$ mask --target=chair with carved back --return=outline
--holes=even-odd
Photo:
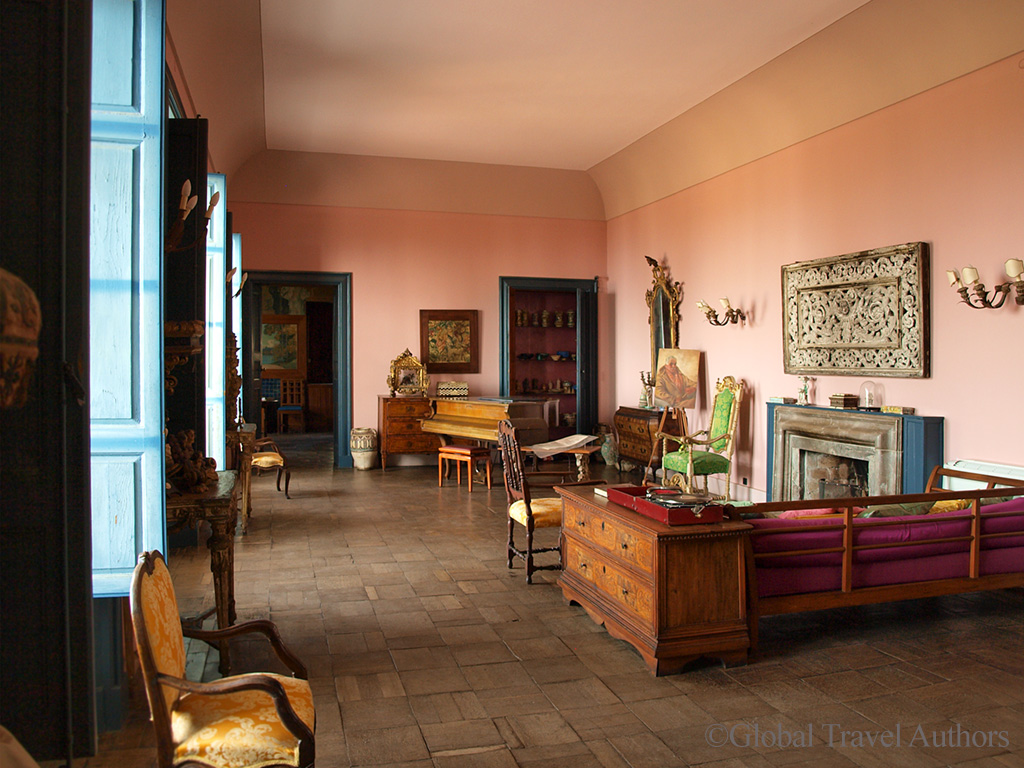
[[[281,385],[280,404],[277,409],[280,432],[286,432],[289,424],[293,419],[299,422],[299,432],[305,432],[305,418],[306,402],[305,393],[306,383],[304,379],[281,379]]]
[[[304,665],[285,647],[275,625],[267,620],[248,621],[220,630],[187,630],[182,627],[171,577],[160,552],[143,552],[133,574],[130,593],[131,615],[141,669],[157,743],[157,765],[161,768],[190,764],[220,768],[252,766],[314,766],[315,709]],[[253,632],[266,635],[280,660],[295,676],[270,673],[240,674],[205,683],[185,679],[185,636],[213,642]]]
[[[273,439],[269,438],[261,438],[256,440],[251,462],[253,468],[259,476],[266,470],[277,468],[277,490],[281,491],[281,481],[284,476],[284,493],[286,498],[290,499],[289,491],[291,471],[288,465],[286,457]]]
[[[508,507],[508,534],[507,549],[508,567],[512,569],[515,557],[525,561],[527,583],[531,585],[533,572],[540,570],[561,570],[561,540],[562,506],[561,498],[535,497],[530,487],[551,487],[555,485],[591,485],[602,484],[603,480],[575,482],[575,472],[570,468],[560,471],[546,471],[526,472],[515,428],[510,420],[501,420],[498,425],[498,441],[502,459]],[[537,528],[558,527],[559,539],[557,546],[534,547],[534,536]],[[538,566],[534,561],[535,554],[558,552],[557,562]],[[519,548],[515,542],[515,530],[517,525],[524,526],[526,533],[526,548]]]
[[[682,487],[690,493],[696,492],[694,488],[696,476],[703,477],[703,494],[708,496],[708,476],[724,474],[725,493],[721,498],[730,499],[731,487],[731,461],[734,448],[739,409],[744,390],[744,383],[731,376],[727,376],[716,383],[716,392],[712,406],[711,420],[708,429],[680,436],[658,432],[657,438],[662,440],[662,469],[678,472],[668,482]],[[677,450],[670,451],[670,442],[678,445]]]

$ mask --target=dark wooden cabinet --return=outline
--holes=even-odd
[[[653,674],[662,675],[680,671],[687,663],[701,657],[719,658],[728,664],[744,664],[751,643],[745,596],[744,536],[750,525],[742,522],[668,526],[598,496],[592,488],[580,489],[558,488],[563,501],[563,570],[558,581],[565,598],[580,605],[613,636],[634,645]]]
[[[558,423],[552,425],[550,439],[576,433],[590,434],[596,427],[597,397],[596,376],[597,280],[501,277],[501,396],[506,397],[526,396],[551,398],[558,401]]]
[[[428,397],[392,397],[381,395],[378,398],[378,428],[382,470],[386,469],[388,456],[392,454],[412,454],[435,453],[441,444],[439,435],[422,432],[421,424],[422,420],[431,416],[433,412]]]
[[[655,439],[664,413],[664,409],[652,409],[621,407],[614,414],[614,422],[619,458],[631,460],[646,466],[654,451],[655,461],[661,457],[661,442]],[[664,432],[678,435],[683,433],[682,419],[673,412],[666,417],[662,428]]]

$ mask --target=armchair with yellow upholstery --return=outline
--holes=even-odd
[[[689,493],[695,493],[694,482],[697,476],[703,477],[703,494],[708,495],[708,476],[720,474],[725,474],[725,494],[721,498],[730,499],[731,485],[731,462],[734,446],[739,407],[742,400],[744,384],[731,376],[727,376],[717,382],[710,423],[708,429],[680,436],[659,432],[656,439],[662,439],[662,471],[672,470],[678,472],[667,483],[681,486]],[[676,450],[670,450],[670,442],[677,445]]]
[[[273,622],[258,619],[215,631],[183,630],[172,582],[162,555],[155,551],[142,554],[133,574],[130,596],[132,622],[141,669],[157,742],[157,766],[164,768],[192,763],[219,768],[254,766],[313,766],[315,755],[315,713],[311,691],[303,664],[284,646]],[[251,632],[260,632],[268,637],[279,659],[295,674],[295,678],[273,673],[241,674],[206,683],[189,681],[184,676],[186,658],[184,635],[212,642]]]

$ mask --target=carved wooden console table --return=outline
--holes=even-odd
[[[168,497],[166,503],[168,528],[196,527],[203,519],[210,524],[212,533],[207,543],[210,553],[214,587],[215,609],[218,628],[226,628],[234,623],[236,617],[234,594],[234,537],[238,514],[238,477],[235,470],[219,471],[217,483],[205,492],[181,494]],[[220,671],[225,674],[229,671],[230,664],[228,644],[224,640],[220,645]]]
[[[690,661],[706,656],[720,659],[729,664],[745,664],[751,642],[746,605],[744,536],[751,526],[745,522],[668,526],[595,495],[593,488],[556,488],[563,501],[563,570],[558,581],[567,600],[578,603],[613,636],[634,645],[653,674],[662,675],[680,671]]]
[[[232,459],[232,468],[237,471],[242,525],[242,533],[247,533],[249,520],[252,513],[251,488],[252,466],[252,458],[255,450],[256,438],[256,424],[245,423],[235,430],[229,431],[227,436],[228,452]]]

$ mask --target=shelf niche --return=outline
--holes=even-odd
[[[500,277],[501,344],[500,349],[501,397],[545,397],[558,399],[559,424],[551,429],[551,439],[575,433],[591,433],[596,425],[597,399],[596,374],[597,348],[597,278],[590,280],[514,277]],[[544,324],[543,312],[547,312],[547,325]],[[556,324],[560,315],[561,325]]]

